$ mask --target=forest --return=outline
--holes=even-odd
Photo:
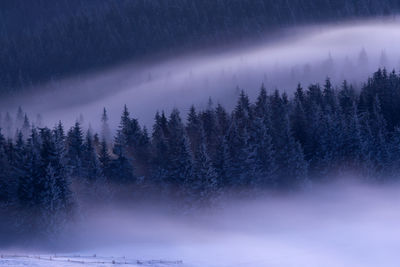
[[[114,137],[108,123],[107,111],[103,109],[101,130],[97,133],[90,129],[83,129],[78,120],[68,131],[60,121],[54,128],[35,126],[20,107],[15,117],[5,113],[1,120],[0,151],[0,212],[3,219],[0,225],[0,232],[30,233],[38,231],[47,233],[73,216],[78,209],[76,200],[86,198],[93,200],[117,199],[123,195],[132,201],[139,198],[164,200],[178,199],[182,211],[210,206],[221,196],[230,193],[252,195],[262,192],[287,192],[296,191],[316,184],[330,182],[342,174],[351,172],[364,181],[382,184],[397,182],[400,169],[400,74],[380,69],[359,89],[344,81],[341,85],[333,86],[328,78],[323,85],[313,84],[304,89],[300,84],[293,95],[267,90],[262,84],[258,97],[252,102],[242,89],[232,112],[210,99],[207,108],[198,111],[193,105],[188,114],[181,114],[176,108],[169,114],[156,112],[151,130],[141,125],[124,106],[119,127]]]
[[[334,22],[382,16],[395,15],[400,9],[400,3],[396,0],[320,0],[316,1],[300,0],[256,0],[222,0],[218,1],[192,0],[122,0],[118,1],[110,0],[85,1],[73,0],[37,0],[28,2],[23,0],[3,0],[0,14],[0,93],[14,93],[21,89],[53,80],[122,63],[162,54],[171,55],[196,48],[212,47],[216,44],[226,44],[232,41],[245,43],[252,39],[272,38],[277,30],[288,27],[323,22]]]

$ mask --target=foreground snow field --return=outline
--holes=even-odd
[[[111,210],[101,209],[98,213],[92,212],[81,221],[76,223],[65,235],[61,235],[56,246],[43,243],[30,249],[18,247],[0,248],[0,266],[67,267],[79,266],[190,267],[374,267],[378,266],[391,267],[398,267],[400,240],[400,215],[398,211],[400,204],[400,187],[395,185],[378,187],[373,187],[349,183],[346,176],[346,181],[341,184],[307,190],[303,193],[281,196],[272,196],[249,201],[230,201],[214,211],[206,211],[191,215],[181,216],[163,213],[150,208],[122,210],[117,211],[115,207]],[[153,259],[165,261],[144,261]],[[13,257],[15,255],[26,257]]]
[[[90,256],[70,255],[63,255],[59,256],[55,255],[0,255],[0,266],[12,266],[16,267],[23,266],[41,267],[50,266],[60,267],[85,266],[97,266],[104,267],[120,265],[121,266],[134,266],[163,267],[183,266],[183,261],[146,260],[136,260],[124,257],[106,257],[94,255]]]

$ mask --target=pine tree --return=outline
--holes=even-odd
[[[261,87],[256,101],[255,108],[255,114],[257,117],[261,117],[265,116],[266,113],[268,113],[268,97],[266,89],[263,83]]]
[[[24,122],[24,113],[21,107],[19,106],[17,111],[15,124],[15,128],[19,130],[21,130]]]
[[[68,164],[70,167],[72,171],[72,175],[78,177],[80,177],[82,173],[82,162],[83,140],[83,136],[81,127],[79,123],[80,122],[76,122],[74,126],[68,131],[67,138],[67,152]]]
[[[103,177],[105,177],[106,181],[110,181],[108,180],[112,177],[111,160],[111,159],[107,144],[105,140],[103,140],[100,145],[99,156],[98,155],[99,160],[99,164],[102,174]]]
[[[124,184],[128,183],[132,183],[136,181],[136,177],[134,175],[134,168],[132,164],[132,157],[128,153],[126,149],[126,140],[121,130],[119,130],[116,137],[114,142],[113,153],[115,157],[112,161],[111,165],[112,173],[112,178],[114,182]]]
[[[304,157],[303,152],[301,146],[293,137],[290,130],[289,121],[287,117],[286,117],[285,121],[282,122],[285,126],[282,138],[283,141],[281,145],[282,145],[277,153],[277,161],[278,167],[280,171],[279,174],[278,187],[286,189],[304,185],[306,183],[308,176],[308,164]]]
[[[169,159],[168,175],[166,178],[166,183],[174,188],[180,188],[184,192],[187,181],[190,180],[193,174],[193,170],[192,155],[190,149],[189,142],[182,122],[178,110],[174,109],[171,113],[168,122],[169,137],[167,139]]]
[[[383,118],[379,100],[377,96],[376,97],[373,106],[373,112],[369,114],[364,112],[360,132],[361,130],[362,153],[362,158],[368,172],[367,176],[380,177],[386,177],[390,169],[389,165],[390,153],[391,150],[389,145],[387,129],[385,119]]]
[[[110,128],[108,121],[109,121],[108,115],[106,109],[107,108],[103,108],[103,111],[101,119],[101,139],[107,142],[108,143],[110,143],[112,139],[112,136]]]
[[[191,106],[188,116],[187,120],[186,131],[190,142],[191,148],[192,153],[196,153],[196,150],[199,146],[201,139],[202,124],[197,114],[196,110],[194,106]]]
[[[61,193],[60,189],[57,184],[57,175],[50,163],[45,170],[45,176],[41,178],[41,183],[43,187],[40,193],[41,205],[39,221],[42,228],[45,228],[46,233],[55,233],[60,225],[60,220],[62,220],[62,213],[64,212],[63,208],[63,204],[61,198]]]
[[[277,168],[275,156],[275,152],[273,147],[272,138],[270,132],[268,128],[270,125],[268,115],[263,115],[265,116],[255,118],[254,125],[252,130],[250,134],[249,145],[248,143],[249,149],[248,157],[246,160],[247,164],[249,164],[251,169],[250,176],[251,182],[250,180],[251,185],[255,188],[260,189],[267,187],[272,187],[275,185],[276,181]]]
[[[170,156],[168,152],[168,144],[167,140],[169,133],[167,126],[167,120],[163,112],[161,115],[157,112],[155,118],[155,122],[153,126],[152,136],[151,141],[151,163],[152,173],[151,175],[153,183],[157,184],[163,188],[167,180],[169,164],[170,160]]]
[[[13,128],[13,120],[9,112],[7,112],[4,120],[4,124],[5,134],[6,138],[11,138],[13,133],[12,134]]]
[[[302,88],[300,84],[299,84],[296,91],[293,105],[291,114],[290,115],[291,122],[291,126],[293,133],[293,135],[297,141],[299,141],[302,146],[305,146],[307,142],[308,138],[308,123],[306,114],[304,106],[306,104],[305,100],[305,96]]]
[[[213,106],[214,106],[213,102],[210,97],[206,110],[199,113],[199,117],[201,121],[201,128],[204,133],[205,141],[206,146],[210,156],[214,158],[215,152],[215,148],[217,132],[217,124],[215,111]]]
[[[273,146],[276,153],[276,162],[278,170],[278,174],[277,187],[284,189],[289,189],[303,183],[307,177],[308,164],[304,157],[301,145],[293,137],[288,114],[288,108],[284,100],[280,96],[278,91],[275,91],[273,95],[270,97],[271,109],[271,117],[272,135]]]
[[[216,110],[215,109],[216,116],[217,126],[216,126],[218,130],[217,135],[217,136],[221,137],[225,136],[229,128],[230,122],[230,117],[226,110],[225,109],[221,104],[218,104]]]
[[[29,136],[31,126],[30,125],[29,119],[26,113],[24,116],[23,123],[21,129],[22,134],[25,140],[27,140]]]
[[[247,160],[249,156],[248,152],[247,142],[249,138],[248,133],[246,129],[240,130],[235,119],[232,122],[225,139],[226,155],[226,168],[227,186],[234,187],[241,187],[248,186],[250,182],[249,177],[251,174],[251,167],[248,163]]]
[[[250,106],[250,102],[248,97],[242,89],[237,104],[233,113],[234,118],[236,121],[237,126],[239,131],[242,131],[249,128],[253,117],[252,111]]]
[[[331,83],[331,81],[328,77],[325,81],[325,83],[323,91],[323,107],[325,112],[336,112],[337,108],[336,97],[335,91]]]
[[[220,193],[222,189],[230,185],[232,180],[228,178],[229,159],[227,142],[225,138],[225,135],[222,136],[219,136],[219,137],[216,144],[216,152],[214,157],[212,161],[213,161],[213,166],[217,175],[218,178],[217,183],[217,187]]]
[[[5,205],[9,205],[10,203],[13,199],[13,193],[12,187],[13,187],[11,175],[12,175],[12,170],[7,156],[5,150],[5,145],[6,141],[0,130],[0,206]]]
[[[201,135],[203,136],[198,148],[194,156],[193,171],[192,179],[185,181],[190,184],[186,185],[194,195],[194,199],[191,199],[191,201],[200,203],[204,205],[209,204],[212,198],[216,195],[218,188],[218,178],[217,173],[214,168],[211,159],[208,155],[205,142],[204,141],[204,133]]]
[[[131,119],[127,108],[125,105],[121,120],[118,135],[120,135],[120,141],[125,143],[124,147],[125,151],[125,157],[131,162],[135,165],[135,174],[142,176],[147,175],[146,169],[149,163],[150,145],[150,141],[146,130],[142,129],[136,119]]]
[[[18,160],[14,162],[15,173],[18,180],[18,201],[21,208],[27,209],[32,208],[40,204],[39,199],[38,192],[40,188],[39,179],[42,173],[40,169],[41,165],[41,159],[40,146],[36,129],[32,129],[31,135],[27,142],[26,148],[21,151],[18,151]]]
[[[70,209],[73,204],[73,198],[72,193],[70,187],[71,182],[70,177],[71,173],[68,167],[68,162],[66,146],[66,137],[64,133],[64,129],[62,124],[60,121],[54,130],[53,128],[53,138],[55,150],[54,155],[55,153],[55,159],[52,166],[57,175],[58,179],[55,181],[60,189],[60,197],[65,209]]]
[[[84,182],[90,185],[90,184],[94,184],[98,181],[102,181],[103,180],[102,173],[100,168],[100,164],[98,160],[97,156],[93,142],[93,138],[91,133],[89,130],[86,135],[85,141],[83,145],[82,160],[82,178],[86,181]]]

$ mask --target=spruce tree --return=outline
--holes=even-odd
[[[112,141],[112,136],[110,128],[108,121],[109,121],[108,115],[106,109],[107,108],[103,108],[103,112],[101,118],[101,139],[109,143]]]
[[[194,199],[190,200],[194,202],[199,202],[204,205],[209,204],[212,198],[215,197],[218,189],[218,175],[216,171],[213,166],[211,159],[208,154],[205,142],[204,141],[204,134],[203,132],[201,140],[194,156],[193,171],[192,179],[187,180],[188,185],[187,186],[193,195],[194,193]]]
[[[109,180],[112,176],[111,161],[111,157],[108,148],[107,142],[104,140],[103,140],[100,145],[99,155],[98,157],[99,161],[99,165],[102,173],[102,176],[105,177],[106,181],[110,181]]]
[[[68,131],[67,136],[67,152],[68,164],[72,172],[72,176],[80,177],[82,173],[82,162],[83,140],[83,136],[81,126],[77,121],[74,126]]]
[[[167,139],[169,135],[169,132],[167,128],[167,120],[163,112],[160,116],[158,111],[155,116],[155,121],[153,127],[151,142],[151,163],[152,173],[151,175],[153,183],[157,184],[163,188],[167,180],[168,175],[168,171],[170,159],[170,155],[168,152],[168,144]]]
[[[134,168],[132,164],[132,157],[127,153],[126,139],[124,135],[120,129],[115,138],[114,142],[113,153],[115,156],[111,163],[112,174],[112,178],[114,182],[122,184],[132,183],[136,181],[134,174]]]
[[[88,131],[86,135],[85,141],[83,145],[82,158],[82,177],[87,184],[89,185],[94,184],[98,181],[102,181],[102,173],[100,168],[100,164],[98,160],[93,141],[93,137],[90,131]]]
[[[189,142],[178,110],[174,109],[171,113],[168,121],[168,125],[169,135],[167,139],[169,159],[168,174],[166,183],[174,188],[181,189],[185,193],[185,188],[187,181],[191,180],[191,176],[193,175],[193,170],[192,155],[190,149]]]

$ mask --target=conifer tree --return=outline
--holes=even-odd
[[[192,179],[188,180],[189,184],[187,186],[191,192],[195,193],[195,198],[191,200],[197,202],[204,204],[208,203],[214,196],[217,192],[218,188],[218,178],[217,173],[214,168],[211,159],[208,155],[206,145],[204,141],[204,133],[201,135],[203,136],[198,148],[194,156],[193,171]]]
[[[132,157],[128,154],[126,144],[126,140],[124,135],[120,129],[115,137],[113,151],[115,157],[112,161],[111,165],[112,173],[112,178],[114,182],[123,184],[135,182],[134,169],[132,162]]]
[[[110,155],[108,148],[107,142],[104,140],[103,140],[100,145],[99,156],[98,155],[99,160],[99,164],[102,174],[103,178],[104,176],[107,182],[108,182],[112,176],[111,161],[112,161]]]
[[[109,143],[112,141],[112,136],[110,128],[108,121],[109,121],[108,115],[106,109],[107,108],[103,108],[103,111],[101,119],[101,139]]]
[[[305,100],[305,96],[302,88],[300,84],[299,84],[296,91],[292,107],[292,111],[290,115],[291,122],[291,126],[293,133],[293,135],[297,141],[301,142],[300,143],[303,147],[306,145],[308,138],[308,129],[306,111],[305,113],[304,105],[306,105]]]
[[[215,111],[213,102],[211,98],[209,98],[209,99],[206,110],[202,112],[199,113],[199,117],[201,121],[201,129],[204,133],[205,143],[206,146],[210,156],[214,158],[217,132],[217,124]]]
[[[82,170],[82,162],[83,140],[83,136],[81,126],[77,121],[74,126],[68,131],[67,138],[67,149],[68,165],[70,166],[72,173],[73,176],[77,176],[78,178],[81,174]]]
[[[0,204],[1,202],[0,207],[3,203],[3,205],[8,205],[11,200],[12,202],[13,194],[14,192],[11,190],[12,186],[12,181],[11,177],[12,171],[8,158],[5,151],[5,139],[0,130]]]
[[[167,184],[177,188],[183,187],[183,191],[185,191],[184,185],[186,185],[188,180],[190,180],[193,174],[193,170],[192,155],[190,149],[189,142],[178,110],[174,109],[171,113],[168,121],[168,125],[169,135],[167,140],[169,159],[168,175],[166,179]]]
[[[250,182],[249,178],[251,174],[251,167],[248,161],[247,162],[249,150],[248,152],[247,142],[249,138],[248,134],[247,129],[242,130],[241,131],[237,125],[236,120],[233,120],[226,136],[224,145],[226,148],[226,168],[227,186],[235,187],[248,186]]]
[[[187,119],[186,130],[190,142],[191,148],[192,153],[196,153],[196,150],[199,146],[200,141],[201,143],[201,134],[203,126],[194,106],[191,106]]]
[[[164,112],[160,115],[158,111],[155,116],[155,121],[153,127],[151,142],[151,160],[152,172],[151,176],[153,182],[158,184],[159,186],[163,188],[167,180],[170,157],[168,150],[168,144],[167,140],[169,133],[167,126],[167,120],[165,116]]]
[[[19,106],[17,111],[15,124],[15,128],[19,130],[21,130],[23,125],[24,119],[24,113],[21,107],[22,106]]]
[[[90,185],[91,184],[95,184],[98,180],[102,182],[102,174],[97,156],[94,145],[92,135],[90,131],[88,131],[86,135],[85,141],[83,145],[82,160],[82,178],[84,178],[86,183]]]
[[[21,132],[25,140],[28,139],[30,131],[31,126],[27,114],[24,115],[23,123],[21,128]]]
[[[6,138],[11,138],[13,133],[12,133],[14,125],[13,124],[13,120],[9,112],[7,112],[4,120],[4,124],[5,134]]]
[[[269,128],[270,124],[268,114],[264,114],[264,116],[260,117],[256,117],[254,123],[253,128],[250,134],[250,138],[248,142],[249,149],[248,157],[246,160],[247,164],[250,164],[250,177],[252,186],[258,189],[269,187],[273,187],[275,185],[276,181],[277,168],[275,156],[275,152],[273,146],[272,139]]]

